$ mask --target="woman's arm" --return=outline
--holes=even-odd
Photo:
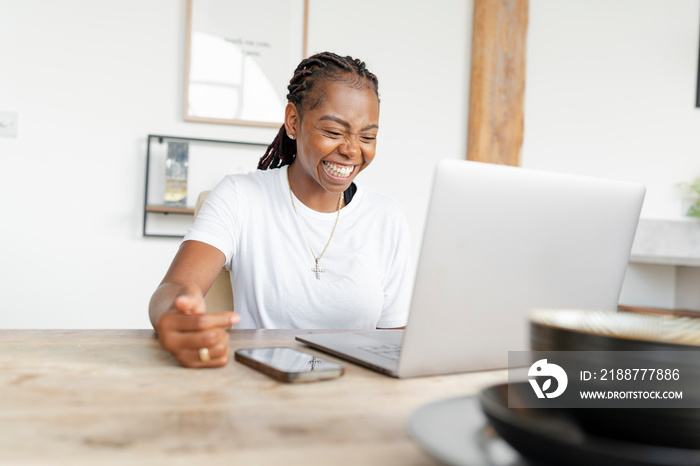
[[[225,261],[225,255],[213,246],[197,241],[186,241],[181,246],[163,280],[152,296],[149,308],[149,315],[162,347],[172,353],[177,360],[186,367],[220,367],[228,363],[229,351],[227,328],[238,322],[239,318],[234,312],[206,313],[204,297],[218,275]],[[210,361],[201,361],[200,356],[200,348],[208,348]]]

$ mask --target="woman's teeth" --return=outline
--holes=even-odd
[[[353,172],[354,166],[346,166],[333,164],[329,162],[324,161],[323,163],[328,172],[337,177],[342,177],[344,178],[349,176]]]

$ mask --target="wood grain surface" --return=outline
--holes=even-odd
[[[444,398],[474,394],[485,386],[506,381],[506,371],[500,371],[398,380],[344,362],[347,371],[340,379],[304,384],[283,384],[232,360],[225,368],[198,370],[181,368],[172,357],[161,349],[151,330],[0,330],[0,464],[29,465],[51,464],[56,465],[117,464],[140,465],[297,464],[428,465],[436,463],[409,438],[404,427],[409,414],[421,405]],[[230,330],[231,347],[291,346],[337,361],[295,342],[293,336],[309,331],[271,330]]]

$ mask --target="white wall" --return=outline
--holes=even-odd
[[[19,138],[0,138],[0,197],[4,207],[0,222],[0,328],[148,328],[147,303],[179,244],[177,240],[141,238],[146,135],[150,133],[209,138],[270,142],[275,130],[182,122],[185,0],[21,0],[0,0],[0,111],[19,112]],[[643,215],[649,218],[680,218],[680,200],[675,184],[700,175],[700,110],[694,108],[700,13],[699,0],[530,0],[523,166],[637,181],[649,187]],[[328,50],[360,56],[379,77],[382,102],[378,158],[359,180],[389,194],[403,203],[413,233],[415,258],[420,240],[434,162],[442,157],[461,158],[465,155],[472,1],[452,0],[436,2],[396,0],[310,0],[309,52]]]
[[[521,164],[526,167],[606,177],[643,183],[648,189],[642,213],[644,218],[665,219],[682,219],[682,194],[676,185],[700,176],[700,109],[695,108],[700,14],[700,1],[694,0],[530,0],[530,21],[528,34],[525,115],[525,134]]]
[[[19,112],[19,135],[17,139],[0,138],[0,198],[4,204],[0,222],[0,328],[148,328],[147,303],[179,245],[177,240],[141,238],[146,135],[150,133],[208,138],[270,142],[275,130],[182,122],[185,15],[185,0],[21,0],[0,0],[0,111]],[[442,157],[463,158],[465,144],[471,2],[444,0],[437,4],[415,0],[310,1],[309,52],[327,50],[361,57],[379,77],[382,102],[378,157],[359,180],[399,199],[406,210],[415,240],[414,254],[420,239],[434,161]]]
[[[522,154],[522,165],[527,167],[632,181],[646,185],[647,193],[641,214],[643,218],[692,221],[684,216],[685,201],[678,185],[700,176],[700,109],[695,107],[700,29],[700,0],[530,0],[530,22],[528,35],[525,116],[525,135]],[[630,264],[620,298],[621,304],[667,308],[700,308],[692,284],[679,292],[682,277],[697,277],[697,272],[664,265]]]

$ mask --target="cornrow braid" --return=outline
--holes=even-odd
[[[289,102],[294,103],[301,118],[304,112],[314,108],[324,101],[324,96],[317,89],[320,83],[328,81],[343,82],[352,87],[359,89],[370,87],[378,97],[378,78],[367,69],[364,62],[349,56],[343,57],[330,52],[323,52],[302,60],[296,68],[287,88],[288,92],[286,97]],[[284,123],[275,138],[258,163],[258,169],[264,170],[278,168],[292,163],[296,155],[296,141],[289,138]]]

